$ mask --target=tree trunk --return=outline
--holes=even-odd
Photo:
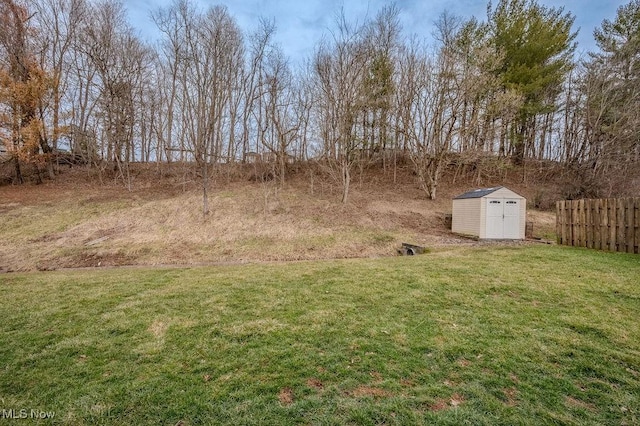
[[[342,202],[344,204],[346,204],[348,200],[349,191],[350,187],[350,174],[349,165],[343,161],[342,168],[343,185]]]
[[[518,130],[515,134],[514,147],[513,159],[513,163],[518,166],[523,164],[525,155],[526,131],[526,122],[523,120],[519,125]]]
[[[18,154],[14,155],[15,179],[18,184],[23,184],[24,180],[21,171],[20,163],[17,155]]]
[[[202,178],[203,200],[203,216],[206,217],[209,213],[208,190],[208,165],[206,161],[203,162]]]
[[[280,170],[280,179],[281,185],[284,185],[285,181],[286,165],[286,152],[282,152],[279,156]]]

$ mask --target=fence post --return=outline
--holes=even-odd
[[[633,226],[635,237],[634,236],[633,251],[635,253],[640,254],[640,198],[634,198],[633,203]]]
[[[586,204],[584,199],[578,200],[578,210],[580,225],[580,247],[587,247],[587,237],[586,208]]]
[[[565,210],[564,212],[565,200],[561,200],[556,202],[556,235],[558,244],[566,244],[566,240],[565,235],[566,237],[565,224]]]
[[[586,230],[587,234],[586,239],[587,237],[587,247],[593,249],[594,245],[594,228],[595,230],[594,221],[594,200],[587,199],[585,201],[586,209],[587,207],[586,214],[587,226]]]
[[[616,214],[617,218],[616,237],[616,251],[621,252],[626,252],[625,237],[625,204],[623,199],[619,198],[620,199],[616,199]]]
[[[591,200],[591,206],[593,210],[591,214],[591,233],[593,237],[593,248],[598,250],[602,247],[600,244],[600,225],[601,221],[600,212],[600,200]]]
[[[609,245],[609,220],[608,199],[601,199],[602,204],[601,208],[602,218],[600,233],[601,231],[601,245],[602,243],[601,250],[607,250]]]
[[[581,230],[582,226],[580,212],[580,200],[572,200],[572,207],[573,205],[572,213],[573,217],[572,218],[572,222],[574,225],[574,246],[581,247],[582,245]]]
[[[577,238],[576,213],[576,201],[571,199],[568,203],[568,224],[570,236],[570,241],[569,243],[572,247],[576,245]]]
[[[562,244],[561,231],[561,217],[560,213],[561,209],[560,206],[562,201],[556,201],[556,239],[558,244]]]
[[[634,253],[634,202],[633,198],[628,198],[624,200],[625,208],[625,237],[626,253]]]
[[[616,208],[616,204],[615,199],[607,199],[608,207],[609,224],[608,241],[609,242],[608,249],[610,251],[616,251],[616,225],[617,221]]]
[[[565,216],[566,240],[565,245],[572,245],[573,241],[573,237],[572,218],[572,210],[571,201],[569,200],[565,202]]]

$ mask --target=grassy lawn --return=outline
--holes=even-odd
[[[181,269],[123,269],[68,271],[0,275],[3,304],[0,326],[0,407],[4,416],[35,411],[56,412],[52,420],[38,420],[42,424],[226,424],[235,425],[336,424],[640,424],[640,257],[562,247],[529,246],[455,249],[412,257]]]

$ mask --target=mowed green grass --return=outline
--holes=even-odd
[[[427,424],[640,424],[640,256],[552,246],[460,248],[413,257],[176,269],[115,269],[0,275],[3,304],[0,325],[0,407],[6,416],[13,410],[55,412],[53,419],[38,421],[42,424],[256,425]]]

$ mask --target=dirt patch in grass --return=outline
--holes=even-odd
[[[404,378],[406,379],[401,379],[400,382],[401,386],[405,387],[406,389],[407,387],[410,388],[415,387],[416,385],[415,381],[408,379]]]
[[[448,401],[444,399],[440,398],[433,403],[429,405],[429,410],[435,412],[442,411],[448,409],[449,407]]]
[[[459,358],[461,359],[458,359],[457,363],[460,367],[465,368],[470,366],[472,362],[464,358]]]
[[[362,385],[354,389],[347,392],[347,395],[357,398],[366,397],[383,398],[391,396],[391,394],[383,389],[382,388]]]
[[[281,389],[278,395],[278,399],[281,404],[285,406],[288,406],[294,403],[294,399],[292,388],[286,387],[282,389]]]
[[[433,403],[429,405],[429,410],[435,412],[441,411],[457,407],[464,403],[465,399],[461,394],[455,393],[449,399],[437,398]]]
[[[324,384],[319,380],[314,378],[309,378],[306,383],[308,387],[318,390],[322,390],[324,388]]]
[[[452,395],[449,402],[452,407],[456,407],[462,404],[465,400],[464,396],[461,395],[456,393],[457,394]]]
[[[504,396],[505,396],[505,400],[504,402],[506,406],[513,407],[517,405],[517,402],[518,392],[516,388],[510,387],[512,388],[507,388],[503,390]]]

